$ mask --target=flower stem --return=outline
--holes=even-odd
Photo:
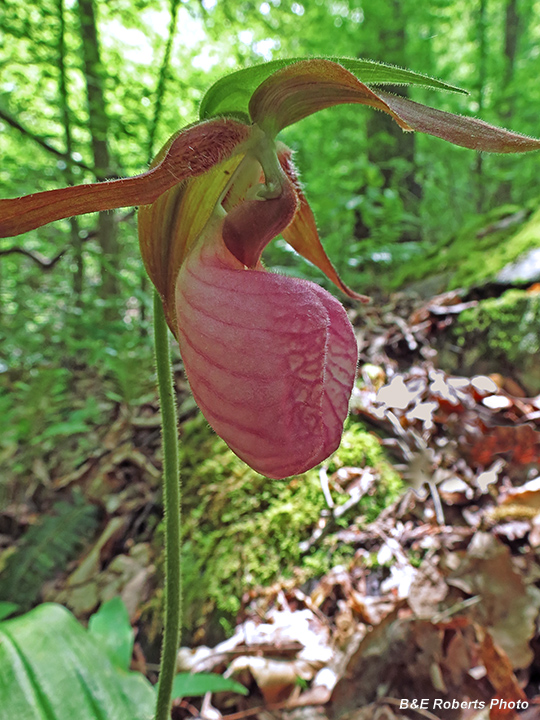
[[[176,670],[177,655],[180,637],[181,609],[182,604],[181,589],[181,549],[180,538],[181,516],[181,488],[179,471],[177,414],[169,347],[168,329],[161,300],[156,291],[154,297],[154,336],[157,377],[162,419],[163,481],[163,497],[165,528],[165,600],[164,629],[155,720],[170,720],[172,684]]]

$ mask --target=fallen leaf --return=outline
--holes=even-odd
[[[484,532],[476,532],[467,551],[458,567],[447,579],[448,584],[458,588],[471,595],[482,597],[482,602],[472,607],[469,611],[479,625],[487,628],[494,640],[507,654],[514,668],[526,668],[532,660],[533,654],[529,644],[536,631],[535,621],[540,607],[540,591],[536,588],[526,584],[521,574],[514,568],[509,549],[493,536]]]

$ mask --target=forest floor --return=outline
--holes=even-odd
[[[420,301],[396,294],[384,307],[350,312],[358,333],[361,354],[360,379],[350,409],[380,441],[408,489],[367,525],[353,511],[363,497],[374,494],[379,477],[372,467],[340,467],[330,474],[323,465],[318,474],[327,504],[304,544],[306,553],[332,531],[338,542],[351,549],[350,559],[310,582],[291,576],[245,593],[233,636],[212,647],[198,643],[180,651],[179,670],[223,673],[247,685],[248,696],[221,693],[199,700],[187,698],[175,701],[174,718],[195,717],[235,720],[246,717],[300,720],[417,720],[533,720],[540,717],[540,396],[530,398],[513,377],[500,373],[468,377],[450,375],[437,366],[441,335],[469,301],[456,292]],[[52,516],[65,525],[58,501],[74,491],[100,510],[95,518],[79,515],[76,521],[100,530],[89,550],[40,588],[40,599],[65,603],[83,620],[100,602],[121,593],[139,637],[131,666],[155,679],[155,652],[158,642],[160,559],[154,541],[159,515],[160,494],[159,415],[156,402],[147,402],[131,412],[119,405],[96,450],[70,473],[43,479],[37,502],[30,491],[0,514],[1,542],[21,544],[36,520],[36,504],[55,509]],[[180,368],[176,378],[182,422],[195,411]],[[344,502],[334,504],[332,492],[344,495]],[[59,531],[52,523],[49,537]]]

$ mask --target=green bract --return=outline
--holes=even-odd
[[[259,85],[275,72],[299,62],[308,60],[305,58],[299,57],[271,61],[234,72],[221,78],[207,91],[200,105],[199,118],[203,120],[222,115],[232,115],[244,120],[249,120],[249,103],[252,95]],[[369,60],[321,56],[310,59],[330,61],[341,65],[367,85],[415,85],[434,89],[467,94],[466,91],[428,76],[390,65]]]

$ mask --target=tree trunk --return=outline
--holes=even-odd
[[[404,132],[391,117],[383,113],[370,113],[366,126],[366,133],[369,161],[378,167],[382,175],[383,181],[381,191],[391,188],[399,194],[406,212],[416,215],[419,199],[422,194],[422,189],[415,179],[415,134]],[[407,66],[406,53],[407,37],[406,33],[407,9],[400,0],[380,0],[375,11],[374,7],[366,15],[364,23],[365,38],[369,41],[369,47],[363,49],[363,56],[402,66]],[[356,238],[361,239],[368,237],[374,229],[366,226],[360,208],[357,212],[354,234]],[[407,96],[407,88],[398,86],[385,88],[391,92]],[[399,173],[394,160],[398,158],[406,161],[405,171],[401,162]],[[406,239],[417,239],[415,232],[409,230]]]
[[[505,10],[504,41],[504,48],[505,66],[500,97],[500,110],[501,124],[505,126],[511,126],[515,108],[515,90],[514,81],[516,58],[521,29],[522,25],[518,11],[517,0],[507,0]],[[512,184],[510,180],[503,180],[500,184],[495,195],[496,204],[505,204],[511,202],[511,194]]]
[[[59,24],[57,64],[59,76],[59,97],[64,133],[65,150],[68,157],[72,157],[73,147],[71,129],[71,120],[65,62],[65,33],[64,0],[57,0],[57,8]],[[82,295],[84,276],[84,259],[82,245],[82,240],[80,236],[78,218],[73,216],[70,220],[70,237],[75,263],[75,267],[72,278],[72,284],[76,307],[80,307],[82,302]],[[72,165],[68,162],[64,171],[65,178],[68,185],[74,185]]]
[[[479,117],[483,117],[484,103],[484,95],[486,83],[487,52],[486,35],[486,10],[487,0],[480,0],[479,4],[477,20],[476,34],[478,38],[478,72],[477,95],[478,113]],[[483,212],[485,205],[485,189],[483,167],[483,157],[481,153],[477,151],[474,171],[476,190],[476,208],[479,213]]]
[[[112,176],[108,141],[109,119],[107,114],[104,89],[106,72],[101,60],[94,2],[93,0],[78,0],[78,5],[81,33],[88,111],[89,116],[88,125],[90,131],[96,178],[101,181]],[[112,212],[100,212],[98,222],[98,238],[102,253],[101,271],[102,293],[105,299],[118,295],[119,246],[117,239],[117,226]]]
[[[171,0],[170,11],[170,18],[167,41],[165,47],[164,55],[160,69],[154,101],[154,111],[149,131],[148,142],[148,163],[150,164],[153,159],[155,151],[155,143],[158,126],[160,121],[167,82],[169,72],[170,60],[174,39],[176,33],[178,12],[180,0]],[[147,296],[148,286],[148,275],[143,271],[141,278],[141,297]],[[141,334],[145,335],[145,329],[146,309],[143,301],[140,306],[141,322]]]

